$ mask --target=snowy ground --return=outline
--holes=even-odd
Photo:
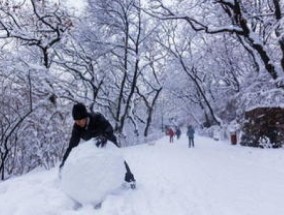
[[[49,171],[39,171],[0,183],[0,215],[89,215],[93,214],[104,215],[226,215],[284,215],[284,149],[265,150],[236,146],[232,146],[226,142],[217,142],[212,139],[196,136],[196,148],[187,149],[187,139],[182,135],[180,140],[170,145],[166,137],[161,139],[154,145],[141,145],[120,149],[129,163],[137,179],[137,190],[124,190],[108,195],[101,208],[96,210],[91,206],[87,206],[74,210],[74,204],[64,193],[61,188],[58,177],[58,169],[55,168]]]

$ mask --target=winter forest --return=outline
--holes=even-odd
[[[0,179],[4,180],[14,176],[24,174],[38,167],[52,168],[61,160],[70,138],[73,121],[70,113],[74,102],[84,102],[90,111],[101,112],[111,123],[120,142],[124,146],[134,145],[149,141],[163,135],[165,125],[185,126],[192,124],[206,135],[210,135],[213,129],[225,130],[233,123],[239,125],[241,131],[247,119],[246,115],[249,111],[266,107],[265,112],[271,112],[271,108],[280,108],[275,127],[262,132],[262,138],[267,142],[281,144],[278,140],[284,120],[283,108],[284,83],[284,0],[86,0],[82,1],[64,0],[0,0],[0,135]],[[243,145],[255,145],[248,135],[243,140]]]

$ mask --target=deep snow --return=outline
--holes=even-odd
[[[0,215],[87,215],[91,214],[106,215],[228,215],[284,215],[283,199],[284,195],[284,149],[267,150],[243,147],[238,145],[234,146],[224,141],[214,141],[213,139],[197,136],[195,140],[196,147],[188,149],[186,136],[183,134],[180,140],[176,140],[171,145],[167,137],[158,140],[154,146],[147,144],[120,149],[134,173],[137,180],[137,189],[134,191],[130,189],[123,189],[107,196],[101,208],[96,210],[90,205],[86,205],[76,210],[74,208],[74,203],[62,190],[58,176],[58,168],[54,168],[49,171],[38,171],[0,183]]]

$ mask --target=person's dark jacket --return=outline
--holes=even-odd
[[[90,140],[91,138],[98,137],[105,140],[101,142],[101,143],[103,147],[106,142],[107,139],[114,143],[118,148],[119,146],[115,136],[113,133],[113,129],[110,123],[106,120],[104,116],[99,113],[88,113],[88,118],[89,122],[85,128],[82,128],[75,123],[74,122],[71,138],[69,144],[69,145],[63,157],[63,158],[62,162],[60,166],[61,168],[64,164],[72,149],[78,145],[80,141],[81,137],[84,140]]]

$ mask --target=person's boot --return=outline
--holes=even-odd
[[[129,171],[127,173],[126,171],[125,177],[125,181],[129,183],[131,188],[131,189],[135,189],[136,187],[136,181],[133,174]]]
[[[135,189],[136,187],[136,181],[133,174],[132,173],[126,161],[124,161],[125,167],[126,168],[125,181],[129,183],[131,188],[131,189]]]

